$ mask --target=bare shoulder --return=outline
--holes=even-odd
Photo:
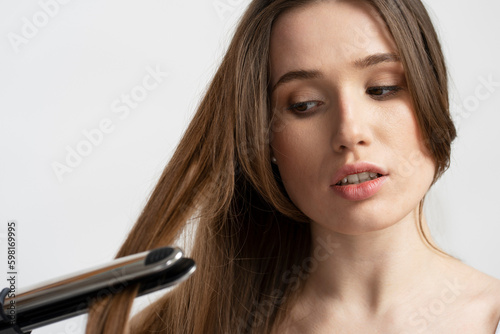
[[[490,276],[480,272],[480,277],[482,277],[482,281],[480,278],[480,291],[478,294],[480,302],[484,305],[485,311],[489,311],[490,317],[490,321],[496,325],[500,322],[500,280],[496,278]]]
[[[468,310],[469,315],[477,319],[481,319],[486,323],[495,328],[500,320],[500,280],[461,262],[455,264],[452,272],[459,278],[464,287],[463,294],[464,309]]]

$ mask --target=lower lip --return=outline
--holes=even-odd
[[[357,184],[341,186],[334,185],[330,187],[341,197],[348,200],[355,201],[359,201],[367,199],[371,197],[377,193],[381,188],[387,179],[387,176],[381,176],[376,179]]]

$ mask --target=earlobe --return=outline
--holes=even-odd
[[[275,156],[274,155],[273,149],[271,145],[269,147],[270,155],[270,159],[273,164],[277,164],[277,160]]]

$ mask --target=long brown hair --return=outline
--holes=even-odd
[[[191,122],[138,220],[117,255],[119,257],[174,243],[188,223],[194,220],[198,224],[191,256],[197,262],[197,270],[193,276],[143,311],[142,318],[132,329],[132,333],[160,332],[165,333],[269,333],[280,320],[298,289],[301,273],[294,272],[295,280],[290,278],[290,268],[304,268],[302,261],[310,255],[311,235],[307,217],[290,201],[280,180],[279,173],[270,161],[270,143],[272,131],[279,131],[279,115],[272,115],[269,96],[269,46],[271,29],[275,19],[285,11],[319,0],[253,0],[243,16],[225,56]],[[367,0],[384,20],[396,43],[406,74],[408,87],[422,136],[436,163],[435,182],[449,166],[451,144],[456,134],[448,109],[447,72],[438,38],[425,8],[419,0]],[[89,314],[87,334],[125,332],[131,306],[136,293],[136,287],[128,287],[123,293],[97,302]],[[420,204],[420,231],[426,244],[437,251],[443,252],[432,244],[422,229],[421,213],[423,200]]]

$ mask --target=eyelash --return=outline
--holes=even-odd
[[[289,107],[288,108],[287,110],[293,111],[300,114],[301,113],[307,113],[309,109],[304,111],[295,110],[297,109],[297,108],[302,106],[306,106],[309,104],[313,103],[322,104],[320,101],[306,101],[304,102],[299,102],[294,104]]]
[[[379,86],[377,87],[370,87],[365,91],[374,99],[379,101],[383,101],[398,93],[402,88],[398,86]],[[310,108],[302,111],[297,110],[298,107],[307,106],[309,104],[315,103],[321,106],[322,102],[318,101],[306,101],[302,102],[298,102],[291,105],[286,109],[301,114],[309,112]],[[384,91],[385,89],[389,93],[381,94],[369,94],[371,93],[375,93],[375,91]]]
[[[385,94],[380,94],[372,95],[372,99],[373,98],[380,101],[380,100],[384,100],[397,93],[402,89],[402,87],[396,86],[380,86],[376,87],[369,87],[366,91],[368,94],[370,91],[383,90],[388,90],[389,92]]]

